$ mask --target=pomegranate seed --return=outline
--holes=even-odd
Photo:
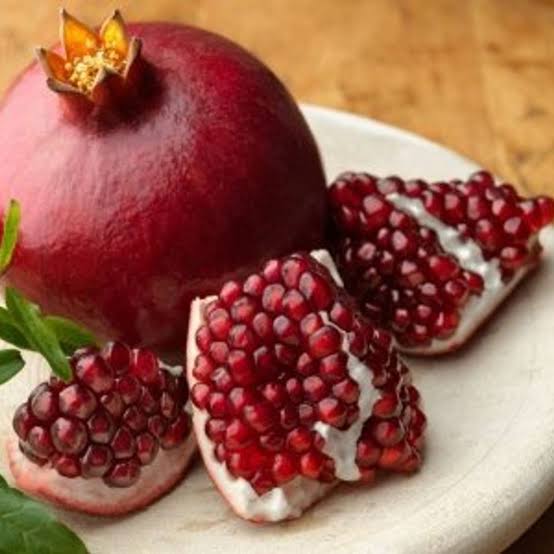
[[[317,405],[318,416],[323,422],[338,428],[342,427],[346,420],[346,408],[342,402],[331,396],[320,401]]]
[[[82,419],[87,419],[94,411],[96,409],[97,403],[95,396],[86,388],[78,384],[74,384],[63,390],[59,395],[59,406],[60,412],[66,415]]]
[[[392,209],[389,203],[378,196],[374,195],[370,195],[363,199],[363,209],[366,216],[364,223],[364,229],[370,231],[382,227],[386,223]]]
[[[211,334],[207,326],[203,326],[198,329],[195,335],[195,340],[198,347],[201,352],[207,352],[211,342]]]
[[[277,283],[278,284],[272,284],[266,287],[263,293],[262,298],[262,305],[264,309],[268,312],[273,313],[280,313],[282,309],[283,299],[285,293],[285,289],[282,285]]]
[[[271,452],[277,452],[281,451],[285,443],[283,436],[275,432],[271,432],[260,436],[259,441],[261,446],[265,449]]]
[[[386,447],[393,446],[403,439],[404,435],[404,431],[399,421],[395,418],[386,421],[382,421],[376,424],[373,430],[373,437],[379,445]]]
[[[234,419],[227,427],[225,433],[225,447],[230,450],[242,449],[252,443],[253,439],[252,431],[243,422],[238,419]]]
[[[140,466],[138,462],[134,460],[128,460],[130,461],[120,462],[115,464],[104,478],[104,481],[110,486],[120,488],[128,488],[137,482],[140,476]]]
[[[554,199],[545,196],[541,196],[537,198],[537,203],[540,210],[541,215],[542,219],[542,226],[544,227],[548,225],[554,221]]]
[[[363,438],[358,441],[356,453],[356,463],[362,468],[370,468],[376,465],[381,455],[381,449],[374,441],[369,438]]]
[[[126,405],[130,405],[134,404],[139,400],[141,393],[141,387],[137,379],[131,375],[125,375],[118,379],[116,383],[116,387],[119,394],[121,398]]]
[[[328,391],[328,387],[320,377],[316,375],[305,378],[303,382],[303,387],[306,398],[312,402],[316,402],[322,399],[327,395]]]
[[[124,406],[122,399],[119,393],[111,391],[101,397],[100,401],[102,405],[109,414],[115,418],[119,418],[123,412]]]
[[[238,299],[232,304],[231,309],[231,316],[233,320],[238,323],[243,323],[250,324],[256,313],[257,309],[257,303],[252,299],[248,297],[243,296]]]
[[[313,441],[311,432],[305,427],[298,427],[290,432],[287,436],[287,447],[294,452],[301,454],[308,451],[312,446]]]
[[[23,440],[26,440],[29,431],[37,422],[35,416],[31,412],[28,407],[27,403],[26,403],[19,406],[16,411],[13,418],[13,427],[19,438]]]
[[[325,460],[324,456],[316,451],[312,450],[302,455],[300,459],[300,470],[302,474],[306,477],[313,479],[319,479],[320,476],[323,470],[323,467]]]
[[[223,307],[210,312],[208,327],[212,336],[219,340],[225,340],[227,337],[231,328],[232,324],[231,318],[228,312]]]
[[[86,386],[96,393],[101,394],[110,391],[114,382],[114,372],[106,363],[100,355],[89,355],[79,359],[76,364],[75,371],[76,377]]]
[[[207,421],[205,430],[208,437],[213,441],[217,443],[225,440],[226,423],[224,419],[214,419],[212,418]]]
[[[477,222],[475,229],[475,234],[476,238],[480,243],[484,249],[493,251],[500,247],[503,239],[503,234],[502,230],[494,226],[494,224],[488,219],[482,219]]]
[[[256,339],[250,328],[243,324],[237,324],[232,327],[229,333],[229,346],[232,348],[241,349],[250,352],[254,351],[257,345]]]
[[[101,356],[117,375],[119,375],[127,371],[130,363],[130,350],[125,344],[118,342],[112,342],[105,345],[101,352]]]
[[[30,428],[27,438],[27,443],[34,455],[40,458],[47,459],[54,450],[54,447],[49,432],[45,429],[38,426]]]
[[[243,292],[257,298],[262,296],[266,283],[264,279],[260,276],[255,274],[249,277],[245,282],[243,286]]]
[[[430,270],[436,278],[441,282],[443,282],[456,276],[459,271],[459,267],[456,261],[452,257],[444,255],[439,256],[432,256],[428,261],[428,265]]]
[[[98,410],[87,422],[87,426],[90,439],[96,443],[105,444],[109,443],[113,436],[115,428],[112,418],[105,412]],[[64,453],[70,453],[69,451]],[[86,436],[86,429],[85,434]]]
[[[337,352],[321,359],[319,367],[319,371],[322,379],[329,383],[335,383],[342,380],[346,374],[347,356],[344,352]]]
[[[293,289],[284,294],[282,306],[285,314],[290,318],[296,321],[299,321],[308,314],[310,309],[307,301],[298,291]]]
[[[159,415],[155,415],[150,417],[148,421],[147,427],[150,433],[152,433],[155,437],[160,438],[166,431],[167,427],[166,420]]]
[[[498,198],[492,201],[491,207],[491,211],[494,216],[500,220],[504,221],[514,216],[518,215],[518,211],[517,206],[503,198]]]
[[[252,327],[257,336],[264,342],[270,342],[273,338],[273,334],[272,321],[270,317],[265,313],[258,313],[254,318],[252,322]]]
[[[152,384],[156,382],[159,372],[159,366],[158,361],[154,354],[151,351],[143,349],[134,349],[131,354],[131,359],[130,370],[139,380],[145,384]]]
[[[309,354],[316,359],[321,359],[335,352],[340,348],[341,342],[341,337],[338,331],[330,326],[324,326],[309,337],[308,342]]]
[[[280,383],[272,383],[270,382],[265,385],[262,391],[263,396],[275,407],[278,408],[282,407],[286,401],[288,396],[287,391]]]
[[[312,375],[317,372],[317,364],[308,354],[304,352],[297,360],[296,369],[301,375],[306,376]]]
[[[111,451],[107,446],[91,445],[80,459],[83,477],[88,478],[99,477],[103,477],[111,467],[113,460],[113,456]]]
[[[254,405],[245,406],[244,411],[244,417],[247,423],[256,431],[260,433],[265,433],[277,423],[278,417],[272,405],[266,402],[262,402]]]
[[[272,469],[273,476],[277,484],[281,484],[289,481],[297,475],[297,468],[295,458],[291,455],[284,453],[276,453]]]
[[[304,272],[300,278],[299,287],[300,291],[317,310],[327,310],[332,300],[332,293],[329,285],[323,277],[310,272]]]
[[[323,326],[323,322],[320,316],[312,313],[303,318],[300,324],[300,330],[304,337],[308,337],[313,334],[319,329]]]
[[[293,407],[289,405],[285,405],[280,411],[280,425],[286,430],[290,430],[298,424],[298,416],[296,411]]]
[[[522,217],[512,217],[505,221],[503,228],[506,234],[510,239],[515,241],[519,243],[525,243],[529,238],[530,232]]]
[[[446,338],[452,335],[459,323],[459,314],[456,312],[440,312],[435,323],[435,331],[436,335],[440,338]]]
[[[42,421],[50,421],[55,418],[58,413],[58,402],[57,395],[52,392],[46,384],[41,384],[33,391],[29,399],[30,410],[33,416]]]
[[[290,288],[294,288],[298,287],[302,273],[308,269],[308,263],[301,257],[291,257],[282,264],[281,271],[282,278],[285,285]]]
[[[459,279],[455,279],[447,282],[444,286],[444,291],[448,298],[452,302],[457,306],[462,306],[467,300],[469,296],[469,288],[463,280]]]
[[[262,495],[272,489],[274,485],[273,480],[270,474],[265,470],[260,470],[251,478],[250,482],[254,489],[258,494],[258,495]]]
[[[500,261],[503,267],[516,270],[526,263],[528,255],[528,252],[526,248],[521,246],[507,246],[501,250],[500,255]]]
[[[531,199],[523,202],[519,204],[523,217],[528,226],[533,233],[539,231],[543,226],[543,219],[542,215],[541,210],[538,203],[536,199]]]
[[[176,419],[169,424],[166,432],[161,439],[161,446],[165,449],[171,449],[176,447],[181,444],[190,432],[191,426],[190,417],[186,412],[182,412]]]
[[[218,364],[225,364],[228,358],[229,352],[229,348],[226,342],[218,341],[216,342],[212,342],[209,348],[209,353],[213,361]]]
[[[132,433],[127,427],[121,426],[115,433],[111,443],[111,448],[116,459],[126,459],[131,457],[135,454],[136,446]]]
[[[240,295],[242,291],[241,289],[241,285],[235,281],[229,281],[224,284],[220,291],[219,298],[224,302],[227,307],[230,307],[233,303]]]
[[[277,260],[269,260],[265,265],[262,272],[264,276],[268,283],[275,283],[280,282],[281,278],[281,263]]]
[[[356,382],[351,379],[346,379],[338,383],[333,386],[333,394],[337,399],[342,401],[348,404],[352,404],[358,401],[360,393],[359,388]]]
[[[147,433],[142,433],[141,435],[137,436],[136,440],[137,450],[137,455],[142,465],[149,465],[153,461],[156,456],[159,449],[159,445],[155,438],[151,434]]]
[[[61,475],[68,478],[75,478],[81,475],[81,467],[79,462],[75,457],[62,455],[57,458],[53,465],[57,472]]]
[[[275,318],[273,322],[273,328],[276,339],[286,344],[295,345],[300,344],[300,331],[298,325],[286,316],[282,315]]]

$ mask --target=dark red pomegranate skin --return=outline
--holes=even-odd
[[[67,110],[67,101],[47,88],[42,69],[33,63],[14,83],[0,107],[0,206],[13,197],[21,202],[23,215],[20,238],[8,280],[46,310],[79,320],[103,336],[159,347],[176,347],[185,338],[190,300],[212,293],[226,280],[249,273],[262,259],[320,245],[323,237],[325,209],[325,181],[317,146],[295,102],[273,73],[245,50],[222,37],[191,27],[161,23],[129,25],[129,33],[143,39],[143,56],[148,67],[139,93],[142,97],[138,104],[128,103],[125,109],[105,109],[79,114]]]

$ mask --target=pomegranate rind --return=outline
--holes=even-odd
[[[225,466],[216,459],[213,452],[213,444],[206,435],[205,426],[208,417],[207,413],[196,408],[192,402],[193,410],[193,426],[199,449],[209,475],[224,498],[239,517],[257,523],[281,521],[300,517],[306,509],[326,495],[338,482],[324,483],[299,476],[282,486],[259,495],[246,480],[232,476]],[[197,382],[193,374],[194,361],[199,353],[195,338],[195,332],[203,323],[204,307],[217,297],[211,297],[194,300],[191,305],[187,346],[187,380],[191,389]]]
[[[101,479],[67,478],[60,475],[52,467],[39,467],[25,457],[18,447],[18,440],[14,437],[9,438],[6,444],[9,466],[17,487],[28,494],[66,509],[97,516],[122,516],[145,508],[172,490],[184,477],[196,450],[196,441],[191,434],[184,443],[171,450],[161,450],[152,465],[141,468],[141,477],[134,486],[127,488],[114,488],[107,486]]]

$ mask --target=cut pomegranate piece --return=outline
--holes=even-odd
[[[187,376],[191,389],[195,433],[206,466],[217,487],[239,516],[254,521],[277,521],[297,517],[340,481],[369,481],[378,469],[406,472],[415,470],[420,464],[424,417],[418,407],[419,396],[410,383],[410,374],[392,347],[389,335],[368,321],[343,289],[329,253],[321,251],[311,254],[297,254],[269,261],[259,273],[248,276],[243,282],[227,283],[217,296],[195,300],[192,305],[187,350]],[[367,208],[381,219],[386,210],[376,201]],[[221,325],[215,321],[228,321],[228,333],[220,333]],[[249,306],[247,318],[236,306]]]
[[[31,394],[27,402],[19,407],[14,415],[13,426],[18,438],[9,438],[7,447],[10,468],[20,489],[66,508],[97,515],[121,515],[147,506],[174,487],[184,475],[196,447],[191,431],[190,417],[185,407],[188,397],[184,376],[171,374],[150,351],[143,349],[131,350],[121,343],[110,343],[101,351],[88,349],[76,352],[71,359],[73,382],[64,383],[56,379],[39,385]]]
[[[334,228],[331,233],[332,252],[347,289],[358,299],[365,314],[378,324],[385,326],[394,334],[399,349],[406,352],[429,355],[452,351],[464,344],[480,325],[538,262],[541,249],[537,233],[554,220],[554,200],[547,197],[522,199],[511,185],[497,184],[489,173],[482,171],[469,177],[466,182],[456,181],[429,184],[422,180],[405,182],[397,177],[382,179],[363,173],[344,173],[328,188]]]

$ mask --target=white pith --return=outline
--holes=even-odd
[[[437,234],[438,240],[444,251],[456,257],[463,269],[473,272],[482,277],[484,284],[484,289],[481,295],[471,295],[467,303],[461,311],[459,324],[455,331],[450,337],[443,339],[434,338],[430,345],[415,347],[406,347],[396,343],[397,348],[405,353],[424,354],[438,354],[448,352],[465,342],[494,310],[511,292],[523,278],[531,268],[527,264],[519,269],[508,283],[503,282],[498,260],[488,261],[484,259],[481,249],[476,242],[471,239],[465,239],[458,230],[444,223],[439,219],[430,214],[419,199],[404,196],[397,193],[390,193],[386,198],[398,209],[414,217],[420,225],[430,228]]]
[[[139,481],[133,486],[125,488],[108,487],[100,478],[86,479],[79,477],[71,479],[62,476],[53,468],[39,467],[24,456],[19,449],[17,438],[11,436],[6,445],[10,467],[17,486],[29,494],[47,500],[63,507],[96,515],[121,515],[147,506],[164,494],[180,481],[185,472],[196,449],[196,443],[192,432],[182,445],[170,450],[161,449],[151,465],[142,467]]]
[[[360,394],[358,401],[358,407],[360,411],[358,419],[347,430],[340,430],[320,421],[315,423],[314,429],[327,441],[322,451],[335,461],[335,473],[339,479],[347,481],[355,481],[360,479],[360,471],[355,461],[357,442],[360,436],[365,421],[370,417],[374,403],[379,399],[379,393],[372,384],[372,372],[366,365],[350,352],[346,333],[330,321],[326,313],[319,312],[326,325],[334,327],[342,336],[342,349],[348,356],[347,368],[349,375],[359,386]],[[337,285],[342,287],[343,283],[330,254],[325,250],[311,251],[311,255],[320,263],[326,266]]]
[[[210,475],[222,493],[238,515],[248,520],[273,522],[299,517],[303,511],[327,493],[336,483],[325,483],[299,476],[290,482],[259,496],[246,479],[233,477],[224,465],[215,458],[213,444],[204,431],[209,416],[207,411],[197,409],[193,404],[193,423],[199,447]],[[321,422],[315,423],[313,429],[319,432],[326,441],[323,452],[334,460],[336,476],[342,480],[352,481],[360,479],[360,472],[355,462],[356,444],[365,421],[370,415],[378,394],[371,381],[372,373],[359,359],[349,353],[348,344],[345,332],[331,323],[325,313],[321,313],[325,323],[334,326],[343,335],[343,347],[348,356],[347,366],[350,377],[359,384],[360,396],[358,403],[360,414],[358,419],[348,430],[342,431]],[[195,332],[203,323],[204,307],[218,297],[213,296],[202,299],[195,299],[191,305],[187,346],[187,377],[191,389],[197,381],[192,372],[195,360],[199,352],[195,338]],[[313,257],[328,268],[335,281],[342,287],[342,282],[330,255],[326,250],[320,250],[310,253]]]

